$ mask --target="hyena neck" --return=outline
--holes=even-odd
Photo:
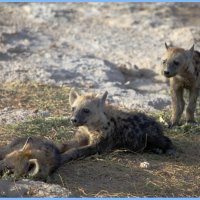
[[[184,78],[188,79],[189,76],[193,77],[194,73],[195,73],[195,69],[193,63],[191,61],[187,61],[189,62],[185,64],[182,71],[181,71],[178,75]]]
[[[98,120],[94,123],[90,125],[87,126],[88,130],[93,131],[103,131],[106,127],[107,129],[108,124],[108,120],[105,114],[103,113],[101,113]]]

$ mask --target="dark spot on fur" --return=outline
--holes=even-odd
[[[199,56],[200,58],[200,52],[198,51],[193,51]]]
[[[137,127],[134,128],[136,133],[138,134],[141,130]]]
[[[128,125],[124,125],[123,128],[127,130],[128,128],[129,130],[129,126]]]
[[[113,122],[115,127],[117,127],[117,125],[116,121],[113,117],[109,120],[112,122]]]
[[[136,114],[133,118],[134,121],[139,123],[140,121],[139,117],[138,117]]]
[[[107,127],[103,127],[104,130],[108,130],[109,127],[105,126]]]

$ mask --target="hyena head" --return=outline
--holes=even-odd
[[[163,75],[168,78],[176,76],[178,73],[179,75],[185,72],[189,68],[190,64],[192,61],[194,49],[194,44],[189,50],[185,50],[181,48],[169,47],[165,42],[166,52],[164,58],[162,62],[163,68]]]
[[[72,110],[71,121],[75,126],[92,126],[99,123],[104,115],[104,110],[105,102],[108,92],[107,94],[107,90],[103,95],[96,95],[92,94],[80,95],[73,89],[70,91],[69,98],[69,102]]]
[[[37,159],[31,159],[32,153],[31,146],[32,138],[29,137],[24,145],[21,149],[17,150],[14,151],[8,154],[4,159],[5,164],[7,168],[13,172],[17,177],[30,175],[33,176],[37,175],[39,171],[39,165]]]

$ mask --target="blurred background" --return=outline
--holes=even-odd
[[[167,82],[161,74],[161,63],[165,42],[185,48],[190,48],[194,42],[196,50],[200,49],[200,37],[199,33],[200,17],[200,3],[58,3],[54,4],[44,3],[0,3],[0,83],[9,82],[15,80],[19,80],[25,82],[30,81],[34,81],[52,84],[74,86],[84,91],[103,92],[107,89],[110,95],[109,98],[111,102],[131,108],[143,108],[149,110],[158,110],[168,109],[170,104],[169,89]]]

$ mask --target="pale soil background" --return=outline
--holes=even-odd
[[[195,50],[200,50],[200,3],[59,3],[55,4],[43,3],[0,3],[0,83],[4,85],[17,81],[27,83],[31,81],[59,86],[63,85],[76,87],[81,91],[103,92],[107,90],[110,94],[109,101],[119,106],[141,109],[147,111],[168,111],[171,103],[168,82],[161,74],[161,66],[162,56],[165,50],[164,43],[175,45],[185,48],[189,48],[195,43]],[[167,188],[161,184],[170,181],[162,177],[174,176],[172,170],[176,163],[170,164],[162,158],[164,164],[156,168],[153,172],[138,170],[138,162],[145,160],[142,155],[138,157],[134,156],[135,161],[130,161],[131,153],[124,157],[120,154],[118,158],[109,157],[83,161],[67,165],[66,170],[67,177],[63,180],[66,184],[56,181],[62,186],[69,187],[74,196],[177,196],[199,196],[199,190],[194,188],[196,186],[180,183],[185,187],[173,191],[173,184]],[[35,113],[26,107],[14,108],[10,107],[5,98],[1,97],[1,101],[6,105],[1,107],[0,114],[0,124],[11,124],[24,121],[28,117],[35,117]],[[184,177],[184,181],[193,183],[199,180],[197,175],[192,174],[193,180],[186,180],[190,169],[184,167],[190,165],[187,163],[181,170],[188,170]],[[39,115],[48,117],[50,111],[42,110]],[[152,177],[157,178],[156,173],[162,173],[156,181],[150,181]],[[158,155],[154,161],[160,164],[160,159]],[[194,167],[200,167],[194,158]],[[144,180],[148,182],[147,187],[143,188]],[[191,186],[191,191],[182,192]],[[63,196],[68,195],[68,191],[63,191]],[[193,146],[198,150],[198,144]],[[115,162],[106,162],[110,159]],[[96,172],[98,177],[93,177]],[[74,164],[79,170],[74,168]],[[162,168],[160,172],[157,168]],[[191,144],[188,140],[187,145]]]
[[[100,92],[108,90],[111,99],[117,104],[123,104],[129,108],[163,109],[169,106],[170,102],[168,87],[164,78],[160,75],[161,71],[161,61],[164,50],[164,42],[180,46],[184,48],[190,48],[194,42],[196,50],[200,48],[200,38],[199,34],[200,16],[200,3],[79,3],[39,4],[35,3],[25,4],[9,4],[1,3],[0,8],[0,67],[1,71],[0,78],[1,83],[16,80],[26,81],[31,80],[47,83],[60,84],[65,84],[77,87],[86,91],[90,90]]]

